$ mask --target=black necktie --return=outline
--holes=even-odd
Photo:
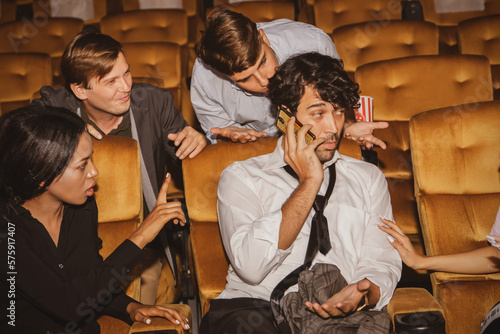
[[[286,290],[293,285],[297,284],[300,273],[304,270],[309,268],[318,251],[326,255],[331,248],[327,220],[323,213],[330,197],[333,191],[336,179],[335,163],[329,166],[329,184],[325,196],[317,195],[313,205],[315,212],[311,224],[311,230],[304,263],[289,274],[281,281],[277,285],[272,292],[270,298],[271,306],[278,328],[282,334],[291,333],[290,329],[282,312],[280,302]],[[297,175],[289,165],[283,168],[295,178],[298,179]]]

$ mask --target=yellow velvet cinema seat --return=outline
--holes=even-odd
[[[372,22],[357,23],[336,28],[331,35],[333,41],[340,56],[344,63],[344,69],[353,80],[354,78],[354,73],[357,67],[364,64],[376,61],[409,56],[438,54],[438,29],[434,24],[427,22],[412,20],[392,20],[378,26],[376,30],[371,29]]]
[[[148,10],[136,10],[119,13],[106,16],[101,19],[101,32],[110,36],[122,43],[135,42],[155,42],[159,41],[176,43],[182,47],[182,58],[183,62],[182,74],[186,77],[188,70],[188,58],[189,54],[188,37],[188,20],[186,11],[182,9],[152,9]]]
[[[188,19],[188,36],[189,34],[188,43],[192,48],[199,40],[201,36],[200,30],[203,30],[204,25],[203,18],[204,16],[203,1],[199,0],[180,0],[181,7],[177,9],[185,9]],[[122,0],[123,11],[130,11],[144,9],[146,8],[141,8],[140,0]],[[175,1],[163,0],[161,3],[157,1],[153,4],[158,7],[147,9],[157,9],[174,8]]]
[[[467,20],[463,21],[458,24],[459,48],[462,54],[477,54],[487,56],[490,62],[491,67],[494,95],[495,100],[500,99],[500,15],[491,15]]]
[[[40,89],[43,85],[52,85],[52,75],[51,60],[49,54],[39,53],[0,53],[0,115],[29,103],[34,93]]]
[[[62,55],[67,44],[77,35],[82,31],[84,24],[82,20],[75,18],[45,18],[42,21],[38,20],[26,20],[9,22],[0,25],[0,52],[14,52],[18,53],[31,52],[39,52],[49,54],[52,62],[53,80],[53,85],[61,85],[65,82],[61,75],[60,64]]]
[[[331,34],[333,30],[341,26],[356,23],[371,21],[369,29],[375,32],[380,26],[385,25],[388,21],[401,19],[401,6],[399,0],[373,0],[369,1],[361,0],[314,0],[314,5],[313,3],[315,24],[318,28],[323,29],[327,34]]]
[[[99,252],[105,258],[136,230],[142,221],[143,211],[142,186],[140,165],[139,148],[137,142],[130,138],[114,136],[105,136],[101,141],[93,140],[94,150],[93,160],[100,174],[96,177],[97,187],[95,196],[99,210],[98,224],[98,233],[103,242],[103,247]],[[180,325],[175,325],[165,319],[153,318],[152,324],[148,326],[136,322],[131,329],[126,323],[108,316],[103,316],[98,320],[101,327],[101,333],[106,334],[138,333],[156,330],[166,330],[173,333],[185,333]],[[127,294],[136,300],[140,300],[140,272],[142,268],[140,264],[129,274],[135,277],[126,290]],[[168,306],[186,314],[191,324],[191,314],[190,309],[187,305],[177,304]],[[166,288],[160,281],[158,294],[166,292],[160,290]],[[160,304],[166,304],[159,301]]]
[[[373,117],[375,121],[387,121],[390,128],[374,131],[375,136],[383,140],[388,145],[386,150],[375,147],[378,156],[379,166],[387,178],[395,220],[404,230],[418,250],[424,252],[414,192],[410,153],[410,147],[408,126],[411,117],[423,111],[471,102],[492,100],[491,76],[489,63],[486,57],[473,55],[447,56],[415,56],[382,61],[366,64],[358,67],[355,76],[363,95],[374,97]],[[404,271],[402,281],[409,284],[420,283],[425,278],[415,274],[413,270]],[[419,275],[426,272],[418,271]]]
[[[126,56],[127,60],[131,67],[131,73],[133,74],[134,82],[142,82],[156,85],[156,86],[168,89],[174,95],[174,106],[182,113],[188,124],[197,129],[202,130],[200,126],[191,104],[189,90],[182,74],[182,49],[177,43],[161,42],[133,42],[129,43],[121,43]]]
[[[491,230],[500,202],[500,159],[498,159],[500,138],[500,101],[489,101],[444,108],[422,113],[412,118],[409,126],[415,185],[415,190],[426,249],[429,255],[439,255],[463,252],[487,246],[485,238]],[[500,300],[500,273],[485,275],[471,275],[434,272],[431,276],[433,285],[434,295],[444,308],[448,334],[462,334],[479,333],[480,325],[490,308]]]
[[[178,44],[165,42],[134,42],[130,43],[122,43],[122,47],[130,66],[130,70],[135,81],[137,77],[144,78],[145,83],[151,83],[163,88],[169,89],[174,98],[174,105],[176,109],[181,110],[181,85],[182,81],[181,68],[181,48]],[[161,86],[153,81],[155,80],[147,80],[147,78],[153,79],[157,78],[161,79]]]
[[[458,54],[458,45],[457,26],[459,22],[472,18],[489,15],[500,14],[500,1],[496,0],[484,0],[484,10],[466,11],[458,11],[442,13],[437,13],[435,5],[435,0],[419,0],[422,5],[424,20],[435,23],[439,27],[440,35],[440,54]]]
[[[244,1],[240,2],[233,2],[227,5],[228,8],[244,15],[254,22],[267,22],[283,18],[294,20],[295,16],[294,3],[287,1]]]
[[[200,318],[208,311],[210,301],[219,295],[225,287],[229,262],[224,252],[218,225],[217,208],[217,186],[221,173],[229,164],[259,155],[270,153],[274,150],[277,141],[276,137],[259,138],[256,142],[244,144],[228,142],[222,142],[208,146],[195,158],[184,161],[183,168],[185,183],[186,201],[191,219],[191,246],[194,275],[197,283],[201,309]],[[394,322],[404,324],[411,323],[405,317],[422,314],[430,322],[443,313],[442,309],[435,299],[424,289],[420,288],[397,289],[387,308]],[[343,140],[339,148],[340,153],[356,158],[361,160],[361,152],[359,147],[354,141]],[[421,325],[429,324],[424,321]]]

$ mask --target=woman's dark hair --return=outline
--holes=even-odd
[[[42,194],[55,178],[62,174],[71,160],[82,134],[85,130],[85,123],[74,113],[64,108],[48,107],[29,105],[8,113],[0,118],[0,171],[0,214],[5,215],[13,208],[15,203],[21,204]]]
[[[359,85],[350,80],[347,74],[343,69],[343,64],[341,60],[337,59],[317,53],[305,53],[290,58],[279,67],[275,75],[271,78],[268,86],[269,90],[269,96],[274,106],[285,106],[295,115],[298,106],[307,86],[315,90],[323,101],[329,102],[337,108],[343,109],[345,113],[346,119],[355,120],[353,109],[358,108],[359,96]]]

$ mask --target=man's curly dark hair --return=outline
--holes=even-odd
[[[269,90],[269,96],[273,105],[278,106],[282,105],[287,107],[294,116],[297,111],[297,108],[303,95],[304,95],[306,85],[314,89],[323,101],[330,102],[335,108],[344,110],[346,119],[355,121],[354,113],[354,109],[358,107],[359,97],[359,85],[351,80],[343,69],[343,64],[341,60],[317,53],[305,53],[290,58],[279,67],[275,75],[271,78],[268,86]],[[277,117],[277,108],[273,108],[273,112]]]

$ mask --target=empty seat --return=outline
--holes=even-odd
[[[436,11],[435,0],[419,0],[422,5],[424,20],[435,23],[439,27],[440,35],[440,54],[458,54],[458,46],[457,25],[461,21],[476,17],[495,14],[500,14],[500,1],[494,0],[484,0],[484,11],[478,10],[466,11],[442,12],[440,13]]]
[[[188,71],[188,57],[189,53],[188,42],[188,21],[186,11],[179,9],[155,9],[151,10],[136,10],[105,16],[101,21],[101,32],[110,36],[122,43],[135,42],[171,42],[182,46],[183,72],[183,76],[186,76]]]
[[[319,28],[324,30],[327,34],[331,34],[335,28],[345,25],[369,21],[374,21],[374,24],[383,25],[388,21],[401,19],[401,7],[399,1],[391,0],[373,0],[369,1],[361,0],[315,0],[313,5],[314,9],[315,25]]]
[[[500,99],[500,15],[492,15],[466,20],[459,23],[458,28],[459,44],[460,52],[463,54],[474,54],[483,55],[489,58],[491,66],[494,95],[494,99]]]
[[[458,106],[425,112],[415,116],[410,121],[410,140],[417,201],[426,248],[429,255],[443,255],[464,252],[487,246],[486,236],[491,230],[500,202],[500,184],[499,171],[500,163],[498,146],[492,143],[500,143],[500,101],[490,101]],[[447,333],[461,334],[478,333],[482,321],[490,309],[500,300],[500,273],[471,275],[434,272],[431,276],[434,294],[444,308],[446,321]]]
[[[84,24],[81,19],[71,18],[46,18],[42,21],[38,20],[26,20],[9,22],[0,25],[0,52],[37,52],[46,53],[50,55],[52,61],[53,79],[54,85],[58,85],[63,84],[64,80],[61,73],[60,64],[62,55],[67,44],[82,31]]]
[[[52,85],[52,77],[51,60],[48,54],[38,53],[4,53],[0,55],[0,115],[29,103],[34,93],[39,90],[43,85]]]
[[[375,121],[386,121],[390,124],[388,128],[374,131],[375,136],[385,141],[388,149],[374,148],[378,154],[379,164],[388,181],[395,221],[401,226],[417,248],[422,251],[423,246],[414,192],[412,169],[412,162],[410,158],[409,121],[411,117],[426,110],[472,102],[492,100],[491,75],[487,57],[474,55],[436,56],[416,56],[380,61],[363,65],[357,68],[355,76],[363,94],[374,98],[373,116]],[[412,270],[407,275],[403,274],[402,281],[422,280],[419,276],[414,276]]]
[[[228,4],[228,8],[244,15],[254,22],[267,22],[282,18],[286,18],[292,20],[295,18],[294,5],[292,2],[284,1],[246,1],[242,2],[236,2]]]
[[[438,54],[438,29],[433,23],[411,20],[393,20],[377,26],[375,30],[370,29],[371,22],[359,23],[340,27],[335,29],[331,35],[340,57],[344,63],[344,68],[351,78],[354,78],[354,73],[357,67],[364,64],[375,61],[409,56]]]

